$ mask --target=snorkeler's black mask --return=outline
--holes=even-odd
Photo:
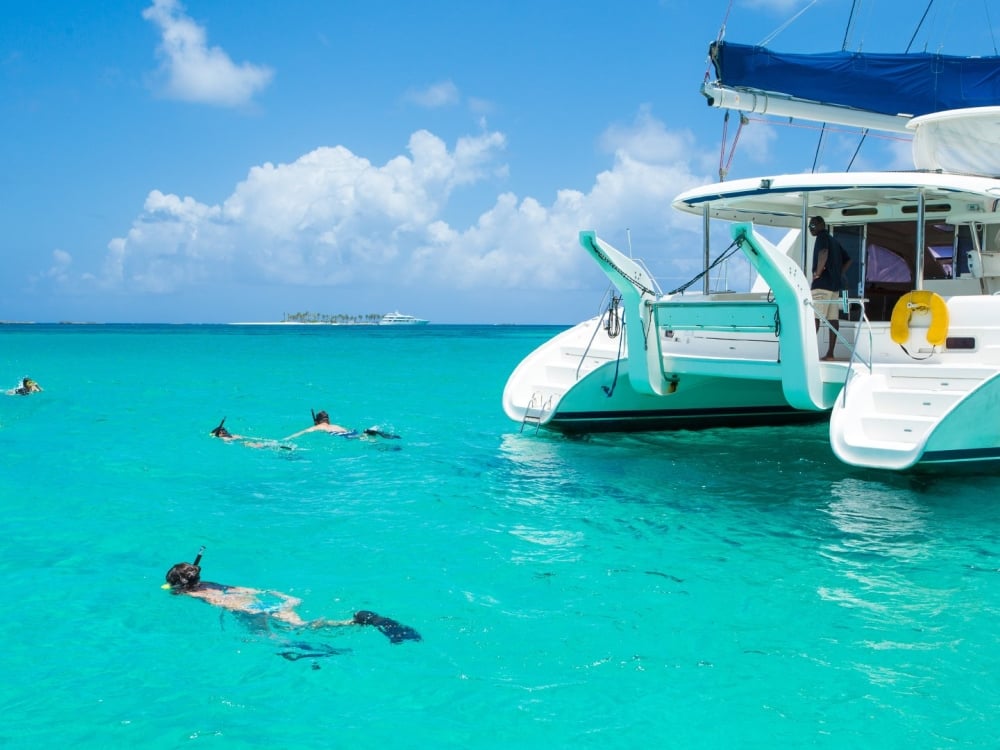
[[[212,436],[224,438],[232,436],[224,426],[224,424],[226,417],[223,418],[219,425],[210,432]]]

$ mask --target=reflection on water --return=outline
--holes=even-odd
[[[509,533],[527,543],[530,547],[513,550],[511,560],[516,563],[529,562],[576,562],[581,559],[582,547],[585,537],[582,532],[559,529],[541,529],[518,525],[509,529]]]
[[[847,477],[831,486],[831,500],[823,509],[833,530],[819,549],[832,579],[816,588],[820,600],[837,605],[843,614],[831,617],[844,631],[867,658],[855,660],[851,665],[873,685],[890,685],[908,692],[937,691],[943,678],[932,656],[919,657],[919,651],[952,655],[963,639],[953,631],[953,624],[974,615],[978,604],[963,595],[958,568],[936,572],[942,566],[939,531],[935,526],[935,507],[927,502],[927,496],[887,484]]]
[[[871,482],[847,478],[834,484],[831,490],[832,499],[822,510],[827,516],[834,530],[820,548],[820,554],[830,562],[838,582],[818,587],[820,598],[860,612],[870,624],[896,624],[911,620],[917,626],[923,616],[932,616],[939,606],[941,592],[922,590],[911,578],[909,569],[932,557],[934,541],[929,531],[930,510],[921,504],[917,497],[900,492],[890,487],[880,487]]]
[[[685,591],[697,597],[700,581],[721,582],[733,601],[760,603],[725,621],[725,631],[748,634],[794,611],[805,658],[854,674],[869,686],[892,684],[905,694],[932,689],[955,672],[941,671],[940,662],[955,663],[955,654],[971,649],[981,657],[990,638],[970,627],[999,608],[995,579],[987,576],[1000,568],[1000,512],[993,498],[993,480],[919,477],[858,471],[842,465],[831,455],[824,429],[812,427],[598,436],[576,439],[547,435],[508,434],[501,439],[489,480],[495,528],[512,540],[503,557],[514,563],[591,565],[600,560],[611,565],[621,549],[649,561],[643,570],[667,571],[685,580]],[[702,613],[710,623],[728,610],[722,600]]]
[[[577,562],[586,536],[581,529],[578,514],[574,512],[575,502],[584,496],[593,494],[593,488],[584,489],[576,470],[566,455],[567,448],[572,454],[572,445],[562,440],[515,434],[503,436],[500,448],[501,463],[493,480],[499,506],[504,511],[497,521],[505,531],[523,543],[513,545],[510,554],[511,562]]]
[[[834,558],[842,559],[845,564],[853,564],[864,560],[871,556],[883,556],[899,560],[916,560],[927,555],[931,538],[928,533],[928,520],[932,512],[912,494],[901,493],[894,488],[878,486],[871,482],[853,478],[846,478],[833,484],[831,494],[834,499],[823,509],[839,534],[824,548]]]

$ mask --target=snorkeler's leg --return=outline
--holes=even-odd
[[[315,629],[331,627],[338,627],[352,625],[356,624],[353,619],[347,620],[335,620],[323,618],[319,618],[304,624],[311,629]]]

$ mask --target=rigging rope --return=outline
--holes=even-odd
[[[997,55],[998,53],[996,42],[996,38],[993,32],[993,28],[988,8],[988,0],[984,0],[984,7],[987,20],[987,27],[990,29],[991,37],[993,44],[994,54]]]
[[[701,279],[707,274],[716,266],[733,256],[740,249],[738,244],[735,240],[704,270],[684,284],[669,292],[668,295],[671,295],[682,292]]]
[[[782,32],[810,8],[818,2],[818,0],[811,0],[813,1],[801,9],[798,13],[793,16],[784,24],[777,29],[770,35],[760,42],[758,46],[768,46],[778,34]]]
[[[730,0],[723,19],[717,38],[716,42],[721,42],[724,37],[726,27],[730,13],[732,9],[734,0]]]
[[[852,167],[854,162],[857,157],[861,147],[863,144],[868,134],[869,130],[867,128],[863,128],[861,136],[858,145],[847,167],[846,171],[849,172]]]
[[[725,177],[725,169],[724,165],[725,157],[725,149],[727,137],[729,117],[730,117],[730,110],[727,109],[724,114],[722,133],[722,137],[720,143],[719,175],[720,181],[724,181]]]
[[[824,138],[826,131],[824,122],[823,124],[823,128],[821,129],[814,156],[814,161],[812,167],[812,173],[816,173],[817,166],[821,152]]]
[[[633,278],[619,267],[601,250],[599,246],[595,246],[594,249],[596,254],[606,265],[617,273],[623,278],[627,280],[643,293],[655,296],[655,291],[639,282],[638,280]]]
[[[908,54],[912,45],[915,40],[918,33],[930,9],[933,4],[934,0],[929,0],[927,7],[925,10],[923,15],[918,23],[916,28],[910,41],[905,50]]]
[[[858,0],[853,0],[852,6],[847,25],[846,24],[844,38],[842,44],[842,51],[846,51],[850,32],[854,22],[856,8]]]
[[[724,117],[722,141],[720,145],[720,154],[719,175],[720,181],[724,181],[728,173],[731,166],[743,127],[749,123],[749,118],[742,112],[739,113],[740,120],[734,140],[730,148],[728,159],[725,158],[725,148],[727,137],[728,125],[730,110],[726,110]]]

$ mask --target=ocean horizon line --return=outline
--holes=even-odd
[[[34,321],[0,320],[0,326],[142,326],[147,325],[170,326],[233,326],[330,327],[347,328],[368,327],[372,328],[389,327],[396,329],[405,328],[424,328],[428,326],[467,326],[544,327],[557,327],[574,325],[571,323],[550,323],[538,322],[526,323],[504,322],[430,322],[425,325],[417,326],[396,325],[384,326],[377,323],[360,322],[356,323],[303,322],[297,321],[237,321],[215,322],[208,321],[192,322],[148,321],[59,321]]]

